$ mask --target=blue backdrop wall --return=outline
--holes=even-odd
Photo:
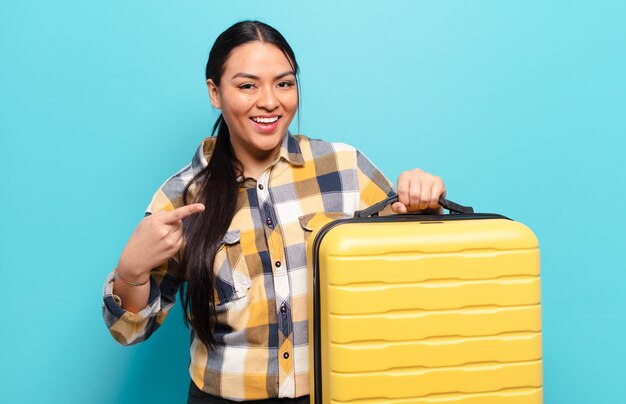
[[[451,200],[474,205],[479,211],[502,213],[527,224],[536,232],[542,247],[545,399],[547,403],[623,403],[623,381],[626,290],[625,148],[626,126],[626,3],[618,1],[319,1],[71,1],[57,2],[6,0],[0,4],[0,166],[3,191],[0,199],[2,274],[0,338],[0,403],[60,402],[87,403],[184,402],[188,383],[188,335],[177,306],[160,331],[144,344],[126,349],[115,344],[101,320],[101,286],[156,188],[174,171],[186,164],[215,119],[204,87],[203,68],[210,46],[218,34],[238,19],[261,19],[279,28],[291,43],[302,65],[302,105],[300,131],[310,136],[351,143],[363,150],[392,179],[405,169],[419,167],[444,176]]]

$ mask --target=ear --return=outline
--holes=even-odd
[[[211,103],[216,109],[221,109],[221,105],[219,88],[217,86],[213,81],[212,79],[208,79],[207,81],[207,85]]]

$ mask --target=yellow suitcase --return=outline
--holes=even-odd
[[[474,214],[472,210],[443,199],[439,202],[451,212],[446,215],[401,215],[377,217],[377,212],[394,200],[390,199],[356,214],[354,219],[336,220],[317,228],[309,237],[307,252],[312,274],[309,289],[309,335],[311,374],[311,403],[393,404],[542,404],[542,363],[540,285],[540,260],[537,238],[526,226],[499,215]]]

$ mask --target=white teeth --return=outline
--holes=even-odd
[[[271,118],[254,117],[251,119],[255,121],[255,122],[267,124],[275,122],[278,120],[278,116],[276,116]]]

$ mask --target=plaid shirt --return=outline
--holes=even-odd
[[[282,397],[297,397],[309,394],[309,374],[307,308],[307,270],[305,242],[310,230],[308,222],[317,213],[323,212],[331,218],[351,217],[355,211],[369,206],[392,194],[392,185],[364,155],[349,145],[310,139],[304,136],[287,135],[276,160],[256,180],[251,178],[240,179],[238,199],[241,207],[236,213],[215,258],[217,327],[214,332],[217,348],[209,351],[191,329],[190,374],[194,383],[205,392],[237,401]],[[151,289],[148,307],[136,314],[121,309],[119,297],[112,295],[114,274],[109,274],[104,287],[104,319],[113,337],[123,345],[138,343],[148,338],[160,325],[173,305],[178,287],[176,260],[172,260],[151,272]],[[147,214],[182,206],[182,192],[193,176],[205,166],[213,150],[215,137],[204,140],[190,164],[166,181],[157,192],[147,210]]]

